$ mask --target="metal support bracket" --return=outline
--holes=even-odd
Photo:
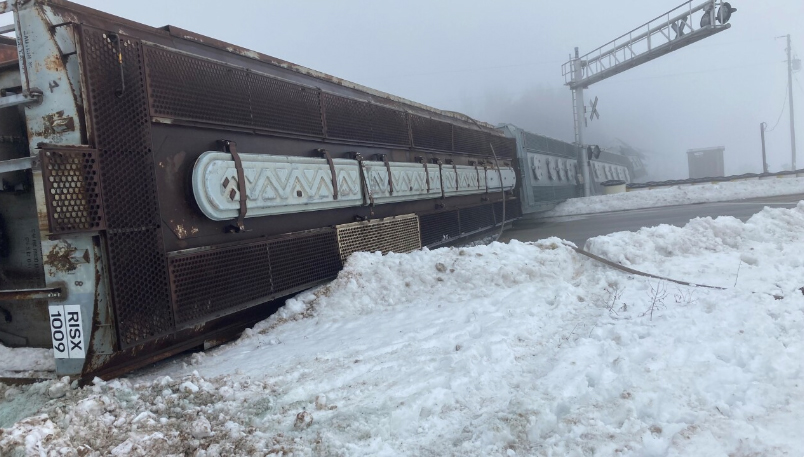
[[[390,195],[394,195],[393,177],[392,174],[390,165],[387,154],[383,154],[382,159],[385,165],[388,175],[389,191]]]
[[[333,189],[333,199],[336,200],[338,199],[338,185],[337,176],[335,168],[334,163],[330,154],[326,149],[317,149],[316,151],[322,154],[327,161],[331,172],[331,178]]]
[[[120,43],[121,39],[119,35],[115,33],[110,33],[107,35],[109,39],[113,41],[116,47],[117,59],[120,72],[120,87],[115,90],[115,95],[119,98],[123,96],[126,89],[124,67],[123,56]]]
[[[244,220],[247,213],[247,199],[245,178],[241,159],[236,149],[236,144],[234,141],[226,140],[221,140],[221,142],[224,146],[225,150],[232,155],[233,160],[235,164],[237,175],[240,208],[237,223],[237,231],[245,231]]]
[[[34,157],[24,157],[22,158],[12,159],[0,161],[0,174],[10,172],[29,169],[33,168],[34,161]]]
[[[433,163],[438,165],[439,169],[439,176],[441,184],[441,187],[442,199],[445,198],[445,190],[443,174],[443,164],[441,160],[439,159],[433,159]]]
[[[364,191],[364,194],[369,201],[364,201],[364,204],[368,204],[370,207],[374,207],[375,202],[374,201],[373,195],[369,186],[367,178],[365,173],[365,169],[363,163],[363,159],[362,155],[358,153],[354,153],[354,159],[358,162],[361,181],[362,186]]]
[[[0,291],[0,301],[23,300],[54,299],[62,298],[62,293],[63,291],[61,287],[53,287],[49,288],[28,289],[6,290]]]
[[[415,159],[424,165],[425,177],[426,183],[427,193],[429,193],[431,189],[431,187],[429,175],[427,162],[425,158],[420,156]]]
[[[31,92],[29,93],[13,94],[0,97],[0,109],[8,108],[22,105],[25,106],[37,104],[41,102],[43,96],[41,92]]]
[[[459,191],[460,189],[460,181],[456,163],[453,161],[452,160],[452,165],[455,173],[456,179],[456,191]]]

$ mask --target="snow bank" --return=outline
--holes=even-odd
[[[120,380],[78,389],[61,380],[15,390],[11,397],[43,404],[34,411],[20,412],[13,425],[0,431],[0,455],[257,455],[330,455],[353,456],[451,455],[472,456],[555,455],[694,456],[802,455],[804,448],[799,429],[804,417],[804,385],[801,381],[804,346],[804,296],[796,289],[804,284],[804,205],[791,209],[766,209],[745,223],[732,218],[698,219],[682,228],[664,226],[591,239],[587,249],[638,269],[683,279],[729,286],[725,291],[688,288],[619,273],[574,253],[558,239],[385,255],[363,253],[352,256],[336,281],[289,301],[279,314],[255,327],[237,342]]]
[[[9,348],[0,344],[0,371],[0,377],[9,376],[31,372],[38,372],[51,371],[55,370],[55,363],[52,350],[48,349],[32,348]]]
[[[543,217],[552,217],[667,206],[712,202],[718,202],[752,198],[799,194],[804,193],[804,178],[778,179],[773,179],[679,186],[649,190],[571,199],[559,204],[552,210],[544,213]]]

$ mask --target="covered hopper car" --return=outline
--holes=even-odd
[[[549,210],[562,201],[583,196],[577,145],[531,132],[510,124],[504,124],[498,127],[509,137],[517,141],[517,155],[521,177],[520,194],[521,210],[523,214],[537,213]],[[590,178],[592,182],[592,188],[596,194],[602,193],[601,184],[608,181],[622,181],[627,184],[632,182],[635,175],[633,161],[629,157],[605,151],[599,151],[597,155],[590,159]]]

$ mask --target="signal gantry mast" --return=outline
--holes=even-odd
[[[584,90],[591,85],[726,30],[730,27],[729,20],[736,9],[727,2],[720,0],[708,0],[696,6],[690,0],[667,12],[582,56],[576,47],[574,55],[569,61],[562,65],[562,73],[565,79],[565,83],[572,90],[575,134],[575,142],[578,148],[578,159],[581,165],[585,196],[591,196],[591,186],[589,172],[589,158],[584,156],[583,131],[586,124],[584,98]]]

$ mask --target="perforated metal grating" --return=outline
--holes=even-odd
[[[447,151],[452,151],[452,125],[448,123],[416,115],[410,115],[410,126],[415,147]]]
[[[335,277],[342,267],[335,230],[331,229],[269,241],[269,252],[271,257],[272,273],[272,280],[276,291],[294,291],[318,282]]]
[[[458,126],[453,126],[453,139],[454,151],[459,152],[484,155],[492,154],[489,145],[488,133]]]
[[[572,144],[528,132],[523,132],[524,138],[524,147],[531,150],[566,157],[573,158],[577,157],[577,151]]]
[[[373,120],[372,124],[373,132],[373,141],[377,143],[410,146],[410,141],[408,130],[407,119],[405,113],[391,108],[377,105],[373,105]]]
[[[176,321],[180,324],[192,322],[208,318],[225,311],[232,311],[236,308],[272,294],[271,269],[267,243],[257,243],[248,245],[213,249],[202,252],[175,256],[169,258],[172,291],[174,299]]]
[[[92,28],[84,27],[85,65],[95,146],[100,152],[100,172],[106,221],[109,229],[155,226],[159,224],[159,218],[153,159],[151,151],[150,124],[145,96],[145,89],[141,63],[141,46],[138,42],[120,36],[125,84],[126,88],[120,98],[114,93],[122,87],[116,46],[106,33]]]
[[[516,156],[516,141],[512,138],[500,137],[502,136],[489,135],[489,140],[493,147],[496,154],[498,158],[512,158]]]
[[[279,296],[286,295],[335,277],[342,266],[333,229],[319,231],[299,234],[272,240],[209,249],[198,252],[180,253],[169,256],[171,288],[174,297],[176,321],[181,326],[208,320],[252,306]]]
[[[313,89],[283,81],[263,75],[249,73],[249,84],[252,114],[255,127],[263,129],[291,132],[314,136],[322,136],[322,123],[319,93]]]
[[[347,224],[336,226],[340,255],[343,262],[354,252],[373,252],[380,251],[384,254],[389,252],[404,253],[413,251],[421,248],[421,244],[419,228],[419,221],[417,215],[405,215],[388,218]]]
[[[150,112],[152,116],[329,138],[410,147],[411,137],[417,147],[439,150],[489,155],[489,141],[494,141],[499,156],[513,156],[513,149],[504,143],[508,140],[471,128],[454,126],[450,123],[412,114],[408,126],[408,116],[404,111],[383,105],[341,96],[222,63],[207,60],[148,45],[144,47],[149,89]]]
[[[495,225],[493,210],[491,204],[487,204],[468,208],[459,209],[460,217],[460,229],[462,234],[474,232],[483,229],[491,227]]]
[[[403,112],[370,103],[325,93],[323,97],[327,131],[327,137],[396,145],[409,145],[407,122]]]
[[[171,307],[167,268],[160,228],[159,206],[157,198],[153,158],[150,146],[150,124],[145,88],[141,43],[129,37],[112,35],[92,27],[82,26],[80,30],[82,41],[82,62],[87,89],[88,109],[91,120],[91,131],[96,149],[100,150],[100,181],[103,197],[103,210],[107,228],[107,239],[113,306],[120,345],[125,348],[174,330],[173,313]],[[123,77],[117,52],[118,40],[122,59]]]
[[[150,107],[153,116],[269,130],[296,133],[314,136],[322,136],[322,124],[318,90],[226,65],[150,46],[145,46],[145,57],[150,93]]]
[[[147,75],[150,92],[150,104],[153,115],[180,119],[204,121],[231,125],[252,126],[250,109],[248,76],[246,71],[221,64],[162,49],[146,46],[145,51]]]
[[[327,136],[332,138],[351,139],[360,141],[371,142],[373,138],[372,133],[372,119],[373,115],[371,105],[367,103],[330,94],[323,94],[324,105],[325,109],[325,115],[327,122]]]
[[[111,279],[112,280],[115,316],[120,343],[125,348],[172,331],[174,327],[173,313],[171,309],[164,251],[158,229],[149,229],[106,233],[109,250]]]
[[[419,216],[419,220],[421,233],[422,246],[431,246],[436,245],[457,237],[460,235],[459,219],[459,215],[457,210],[434,213]]]
[[[47,150],[40,153],[41,158],[45,197],[51,233],[63,233],[105,229],[98,175],[97,151],[82,149],[80,150]]]
[[[507,200],[506,203],[505,220],[510,221],[521,217],[521,206],[519,200]],[[503,214],[502,208],[503,202],[497,202],[493,204],[494,210],[494,216],[496,224],[500,224],[502,222]]]

